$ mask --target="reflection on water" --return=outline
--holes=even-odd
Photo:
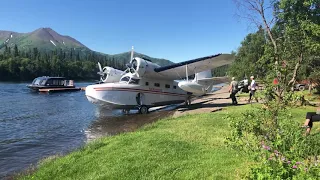
[[[125,132],[131,132],[137,129],[146,124],[150,123],[155,122],[160,119],[173,115],[174,111],[168,111],[175,108],[178,105],[173,105],[168,107],[154,108],[150,109],[151,113],[143,115],[139,114],[137,110],[131,110],[129,114],[124,115],[120,110],[115,110],[113,111],[100,108],[96,108],[96,115],[97,119],[91,123],[91,124],[85,132],[87,141],[91,141],[97,138],[105,136],[110,136]]]

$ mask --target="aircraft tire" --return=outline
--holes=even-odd
[[[143,105],[139,107],[139,113],[142,114],[148,114],[149,111],[147,106]]]

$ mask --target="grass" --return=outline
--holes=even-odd
[[[314,102],[320,102],[320,95],[315,93],[317,92],[312,90],[311,95],[308,90],[304,90],[306,91],[295,91],[295,94],[300,95],[304,95],[304,97],[307,101]],[[255,96],[259,99],[263,99],[264,97],[263,92],[261,90],[257,90],[255,94]],[[249,93],[239,93],[238,92],[237,97],[242,98],[249,99]]]
[[[224,110],[219,112],[184,116],[177,118],[167,118],[146,126],[138,131],[100,139],[87,145],[79,150],[72,153],[66,156],[43,160],[40,164],[38,169],[32,174],[19,177],[21,179],[240,179],[242,174],[248,172],[248,166],[252,161],[249,156],[239,156],[237,152],[225,146],[224,141],[225,137],[229,135],[230,129],[227,122],[224,118],[228,113],[238,117],[242,112],[252,108],[251,104],[242,106],[229,107]],[[305,112],[310,111],[310,108],[298,108],[290,110],[295,119],[303,122],[305,117]]]
[[[306,91],[297,91],[295,92],[299,95],[304,95],[305,99],[312,102],[319,102],[320,100],[320,95],[315,93],[317,92],[314,90],[311,92],[311,95],[308,90],[304,90]]]

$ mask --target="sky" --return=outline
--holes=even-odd
[[[237,50],[241,42],[248,33],[252,32],[252,28],[248,28],[248,24],[236,16],[236,6],[232,0],[121,0],[53,0],[47,1],[43,0],[2,0],[0,14],[0,30],[8,30],[18,32],[30,32],[42,27],[49,27],[63,35],[68,35],[78,40],[92,50],[109,54],[115,54],[130,51],[132,45],[136,51],[157,58],[164,58],[174,62],[178,62],[220,53],[229,53],[233,50]]]

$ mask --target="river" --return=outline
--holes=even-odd
[[[32,92],[26,87],[27,83],[0,83],[0,179],[6,176],[10,176],[14,173],[23,171],[31,166],[36,166],[38,161],[46,157],[58,154],[65,154],[82,146],[87,142],[98,137],[117,134],[123,132],[132,131],[146,124],[167,116],[173,112],[167,111],[159,111],[146,115],[137,115],[134,110],[128,115],[124,115],[118,110],[113,111],[100,109],[87,101],[83,91],[75,92],[43,94]],[[85,87],[90,83],[75,83],[79,87]]]

